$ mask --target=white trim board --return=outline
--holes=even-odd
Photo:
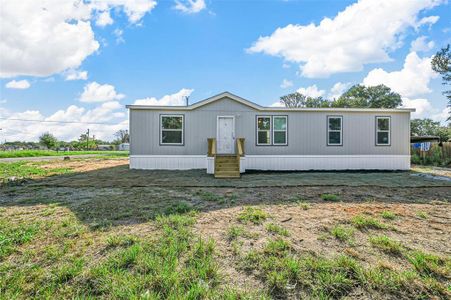
[[[130,169],[150,169],[154,170],[158,169],[171,170],[207,169],[207,159],[206,155],[130,155]]]
[[[246,169],[253,170],[296,171],[309,170],[410,170],[410,155],[248,155],[240,159],[240,172],[244,173]],[[176,170],[199,169],[207,169],[208,173],[214,172],[214,159],[203,155],[130,155],[130,169],[157,169]]]
[[[295,170],[406,170],[410,169],[410,155],[246,155],[245,169],[254,170],[297,171]]]

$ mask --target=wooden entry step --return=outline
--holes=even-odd
[[[215,178],[240,178],[239,162],[239,158],[235,155],[216,155],[215,158],[215,169],[214,174]]]

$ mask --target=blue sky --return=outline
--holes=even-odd
[[[384,83],[402,95],[405,106],[416,107],[418,111],[413,117],[428,117],[444,122],[447,113],[441,78],[430,69],[430,56],[451,41],[451,10],[447,1],[435,0],[363,1],[298,1],[294,0],[236,1],[193,0],[189,1],[120,0],[92,1],[22,1],[4,0],[1,9],[0,72],[0,139],[9,141],[17,139],[34,140],[43,132],[50,131],[62,139],[77,138],[88,126],[99,138],[112,139],[114,131],[127,127],[127,115],[124,105],[133,103],[177,105],[182,103],[182,96],[190,95],[190,102],[195,102],[224,91],[228,91],[265,106],[276,105],[280,96],[298,90],[308,95],[334,98],[353,84],[363,83],[369,85]],[[42,121],[38,122],[20,121],[15,119]]]

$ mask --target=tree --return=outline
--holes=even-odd
[[[43,134],[39,137],[39,143],[45,146],[49,149],[56,148],[58,145],[58,139],[48,132]]]
[[[443,141],[448,141],[451,137],[451,127],[440,126],[440,122],[435,122],[430,119],[412,119],[411,122],[411,136],[438,136]]]
[[[280,103],[284,105],[286,107],[294,108],[305,107],[328,107],[330,106],[330,102],[328,100],[321,97],[317,97],[315,98],[306,96],[298,92],[296,92],[280,97]]]
[[[451,85],[451,55],[450,46],[448,43],[447,47],[443,48],[439,51],[436,54],[431,61],[432,69],[442,75],[442,85]],[[451,90],[449,89],[442,92],[448,99],[448,107],[451,107]],[[450,115],[447,120],[451,120],[451,110]]]
[[[117,144],[125,143],[129,143],[129,135],[128,130],[119,130],[113,135],[116,137],[116,141],[115,142],[119,143]]]
[[[402,100],[400,95],[394,92],[388,87],[381,84],[382,85],[372,86],[354,85],[347,91],[336,100],[332,102],[332,107],[340,107],[363,108],[396,108],[402,104]]]

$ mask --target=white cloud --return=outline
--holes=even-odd
[[[270,107],[285,107],[284,103],[283,105],[280,101],[276,102],[275,102],[270,105]]]
[[[103,102],[115,100],[120,100],[126,96],[123,94],[117,93],[113,85],[105,84],[100,84],[96,82],[92,82],[85,85],[83,92],[80,97],[80,102]]]
[[[128,123],[124,107],[117,102],[106,102],[90,110],[75,105],[71,105],[65,109],[59,110],[48,116],[43,115],[40,111],[34,110],[29,110],[22,112],[12,112],[4,109],[0,109],[0,117],[8,119],[0,119],[0,128],[3,128],[2,133],[2,137],[8,141],[13,141],[17,140],[26,141],[37,141],[40,135],[46,132],[50,132],[55,135],[58,139],[67,141],[76,139],[89,128],[92,135],[95,135],[96,139],[111,140],[114,138],[113,134],[120,129],[128,129]],[[33,122],[10,120],[13,119],[23,119],[30,120],[51,121],[53,122]],[[65,122],[81,122],[79,123],[63,123]],[[108,123],[106,124],[97,124],[99,123]]]
[[[289,80],[285,79],[284,78],[280,86],[281,88],[285,89],[293,86],[293,82]]]
[[[23,80],[15,81],[17,80],[14,80],[7,82],[5,86],[6,88],[15,89],[27,89],[31,86],[29,82],[27,80]]]
[[[158,2],[154,0],[91,0],[89,4],[92,9],[97,11],[101,13],[106,12],[110,12],[111,8],[120,9],[127,15],[129,23],[136,23],[140,21],[144,16],[147,13],[154,9]]]
[[[178,10],[184,13],[191,14],[197,13],[205,9],[206,5],[204,0],[176,0],[175,3],[174,9]]]
[[[113,33],[116,38],[116,43],[118,44],[125,43],[125,41],[123,37],[123,30],[122,30],[118,28],[114,30]]]
[[[406,97],[402,97],[403,102],[402,107],[413,108],[417,110],[411,114],[411,118],[431,118],[432,120],[442,122],[440,123],[445,124],[447,119],[449,116],[449,108],[445,107],[441,109],[435,108],[428,99],[422,98],[414,99],[410,99]]]
[[[75,105],[71,105],[65,109],[59,110],[48,116],[43,115],[40,111],[32,110],[21,112],[12,112],[0,109],[0,117],[5,118],[0,120],[0,128],[2,128],[2,137],[9,141],[19,140],[28,141],[37,141],[40,135],[46,132],[50,132],[55,135],[58,139],[66,141],[76,139],[89,128],[91,133],[98,139],[109,140],[114,139],[113,135],[117,130],[128,128],[128,119],[127,121],[124,107],[115,101],[110,102],[106,102],[90,110]],[[52,121],[50,122],[40,122],[18,121],[12,119],[24,119],[29,120]],[[63,123],[65,122],[81,122],[79,123]],[[97,123],[108,123],[106,124],[95,124]]]
[[[420,26],[424,25],[428,25],[430,26],[434,24],[439,20],[439,16],[427,16],[429,17],[424,17],[417,22],[416,27],[418,28]]]
[[[67,71],[65,75],[65,80],[69,81],[74,80],[87,80],[88,76],[88,72],[87,71],[83,71],[70,69],[70,70]]]
[[[429,83],[431,79],[437,77],[437,73],[434,72],[431,67],[431,57],[420,58],[415,52],[411,52],[406,56],[403,68],[399,71],[388,72],[380,68],[373,69],[363,80],[363,84],[367,86],[374,86],[379,84],[383,84],[389,87],[396,92],[405,97],[414,97],[431,92],[429,88]]]
[[[427,42],[427,37],[425,36],[421,36],[411,42],[411,46],[410,51],[417,52],[425,52],[429,51],[433,49],[435,45],[436,44],[432,41]]]
[[[182,89],[176,93],[168,95],[163,96],[162,98],[158,99],[154,97],[149,97],[142,99],[138,99],[133,103],[136,105],[143,105],[166,106],[182,106],[186,105],[186,101],[185,97],[189,97],[194,90],[192,89],[188,89],[184,88]]]
[[[351,86],[351,83],[348,83],[336,82],[331,89],[329,94],[328,97],[330,100],[337,99]]]
[[[70,69],[77,69],[85,59],[99,49],[99,43],[95,38],[91,25],[91,19],[113,9],[122,10],[127,16],[130,23],[138,23],[145,14],[153,9],[156,4],[156,0],[96,0],[90,1],[68,0],[44,0],[40,1],[28,0],[21,1],[3,1],[0,13],[0,52],[2,56],[0,63],[0,77],[13,77],[23,75],[44,77]],[[104,14],[103,20],[97,20],[105,24],[109,22]]]
[[[105,27],[105,26],[113,24],[114,21],[113,20],[110,15],[110,12],[108,11],[104,11],[100,13],[99,13],[96,20],[96,25],[100,27]]]
[[[317,25],[312,23],[308,25],[296,25],[290,24],[285,27],[276,29],[270,36],[260,37],[247,51],[251,53],[264,53],[270,55],[283,57],[286,61],[299,63],[302,75],[308,77],[326,77],[332,74],[343,72],[360,71],[364,64],[390,61],[389,52],[401,46],[403,33],[409,28],[433,23],[438,17],[426,17],[418,21],[417,17],[420,12],[426,9],[431,8],[443,2],[439,0],[419,0],[415,1],[407,0],[382,0],[378,1],[368,0],[360,0],[340,12],[332,19],[326,17]]]
[[[319,90],[317,86],[315,85],[311,85],[313,86],[309,86],[306,88],[300,88],[296,91],[308,97],[316,98],[317,97],[322,97],[325,93],[325,91],[323,90]]]

